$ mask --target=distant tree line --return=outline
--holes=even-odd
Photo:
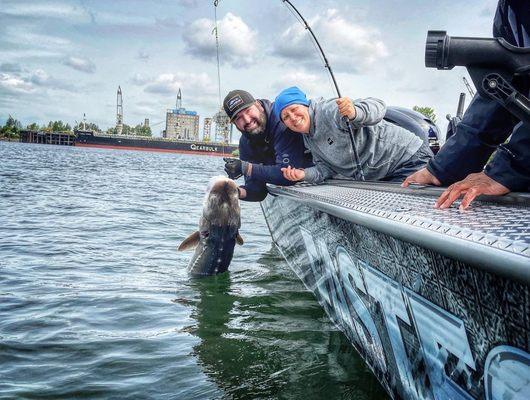
[[[127,135],[148,136],[152,136],[152,132],[150,127],[142,124],[137,124],[137,125],[133,127],[126,124],[123,124],[122,134]],[[117,134],[117,132],[116,127],[112,127],[107,129],[106,133],[109,134]]]
[[[438,122],[437,121],[435,111],[433,108],[425,106],[426,107],[415,106],[414,105],[413,110],[418,112],[422,114],[428,118],[434,123]]]
[[[44,125],[40,125],[34,122],[29,124],[24,128],[21,123],[10,115],[7,120],[5,124],[0,129],[0,137],[7,138],[18,138],[21,130],[46,131],[73,131],[70,125],[60,120],[56,121],[50,121]]]
[[[20,130],[22,130],[22,126],[21,123],[10,115],[5,124],[5,125],[0,128],[0,138],[9,139],[18,139]]]
[[[10,115],[4,125],[0,127],[0,138],[9,139],[18,139],[20,136],[20,131],[25,129],[35,131],[60,132],[71,132],[74,130],[90,130],[98,132],[101,131],[98,125],[94,123],[88,123],[78,122],[72,130],[71,125],[60,120],[56,121],[50,121],[46,124],[40,125],[34,122],[29,124],[24,128],[21,123]],[[152,136],[151,128],[142,124],[138,124],[134,127],[124,124],[122,134],[145,136]],[[116,128],[112,127],[107,130],[107,134],[116,134]]]
[[[99,126],[97,124],[88,122],[79,122],[74,126],[74,130],[89,130],[99,132],[100,130]]]

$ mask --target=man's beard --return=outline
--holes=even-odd
[[[261,112],[257,120],[257,127],[251,130],[246,130],[245,132],[250,135],[257,135],[263,133],[265,129],[266,125],[266,117],[264,112]]]

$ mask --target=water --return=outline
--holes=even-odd
[[[192,281],[184,270],[192,253],[176,252],[177,244],[196,228],[207,179],[222,172],[222,158],[91,149],[0,142],[0,398],[60,399],[65,398],[235,399],[300,398],[379,399],[388,397],[342,335],[338,332],[273,247],[258,204],[242,203],[242,234],[246,244],[237,248],[228,274]]]

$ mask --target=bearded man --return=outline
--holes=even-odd
[[[224,109],[231,121],[241,133],[239,144],[239,159],[231,158],[225,158],[225,170],[231,179],[236,179],[244,175],[245,184],[239,187],[239,195],[241,200],[250,201],[262,201],[267,195],[266,182],[278,185],[291,185],[295,183],[284,178],[281,169],[289,166],[299,168],[304,168],[312,165],[311,155],[304,146],[303,139],[298,135],[293,134],[272,111],[272,104],[269,100],[263,99],[255,100],[251,94],[243,90],[232,90],[225,98],[223,102]]]

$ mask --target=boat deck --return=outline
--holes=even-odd
[[[530,194],[512,194],[500,197],[483,196],[474,202],[468,210],[462,211],[458,210],[458,203],[449,209],[441,210],[432,208],[436,199],[444,189],[416,185],[410,188],[401,188],[398,184],[374,182],[357,182],[346,180],[331,180],[319,185],[301,184],[289,187],[269,186],[269,190],[272,195],[288,196],[320,210],[344,219],[390,235],[397,238],[437,251],[445,255],[526,284],[530,284]]]

